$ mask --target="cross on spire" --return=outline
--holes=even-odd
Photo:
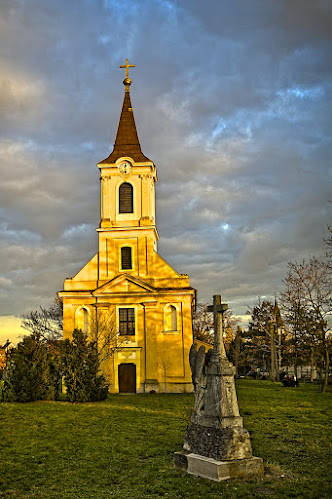
[[[126,57],[126,64],[124,65],[120,65],[119,68],[125,68],[126,70],[126,76],[123,82],[126,88],[125,91],[128,92],[129,92],[129,87],[132,82],[129,77],[129,68],[131,67],[135,67],[135,65],[131,64],[128,63],[128,59]]]
[[[126,63],[125,65],[121,65],[118,67],[122,68],[126,68],[126,78],[129,78],[129,67],[135,67],[135,65],[131,64],[128,63],[128,59],[126,59]]]

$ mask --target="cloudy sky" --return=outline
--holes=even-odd
[[[123,98],[124,71],[118,68],[127,59],[136,66],[130,73],[132,80],[131,97],[142,150],[157,165],[157,226],[160,234],[159,251],[179,272],[189,274],[201,302],[210,301],[213,294],[221,294],[236,314],[243,315],[259,296],[272,297],[281,287],[288,262],[324,253],[323,238],[331,221],[331,145],[332,115],[331,102],[332,74],[331,65],[332,3],[327,0],[0,0],[0,339],[6,339],[23,314],[50,304],[56,292],[62,289],[64,278],[75,275],[97,250],[97,228],[99,220],[99,174],[96,164],[108,156],[114,141]]]

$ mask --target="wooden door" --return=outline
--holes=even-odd
[[[132,363],[119,364],[118,368],[119,390],[120,393],[136,393],[136,365]]]

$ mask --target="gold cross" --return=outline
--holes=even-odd
[[[130,78],[129,77],[129,67],[135,67],[135,65],[131,64],[128,63],[128,59],[126,59],[126,63],[125,65],[121,65],[118,67],[122,68],[126,68],[126,79]]]

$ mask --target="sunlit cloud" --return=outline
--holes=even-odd
[[[46,97],[46,87],[44,82],[25,73],[8,73],[4,67],[4,69],[0,77],[0,108],[3,113],[25,113],[30,111],[35,112],[39,112]]]

